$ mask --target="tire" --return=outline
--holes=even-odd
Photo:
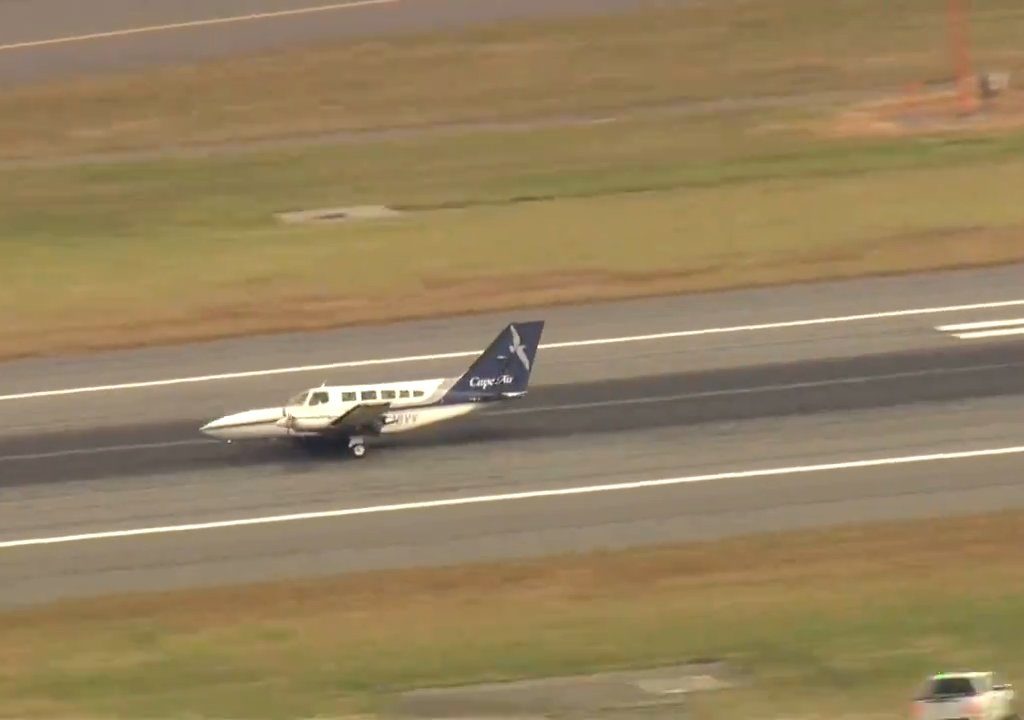
[[[360,458],[364,456],[366,452],[366,447],[362,444],[354,444],[350,449],[351,454],[356,458]]]

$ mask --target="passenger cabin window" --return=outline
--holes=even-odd
[[[373,390],[366,391],[361,391],[361,399],[365,401],[366,400],[372,400],[377,399],[377,392]]]
[[[356,401],[357,397],[355,392],[350,391],[342,392],[342,402],[351,402]]]
[[[313,393],[309,403],[310,407],[311,406],[329,403],[329,397],[328,393],[323,391]]]
[[[423,391],[417,390],[414,391],[414,395],[415,397],[419,397],[423,396]]]
[[[383,390],[381,393],[381,399],[395,399],[396,395],[395,391],[391,390]]]
[[[406,398],[410,397],[410,392],[407,390],[400,390],[398,395],[402,398]]]

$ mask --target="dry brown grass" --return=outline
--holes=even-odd
[[[1024,164],[1015,161],[848,175],[821,180],[818,168],[842,170],[862,160],[856,155],[822,161],[813,150],[747,166],[745,158],[713,167],[709,187],[684,187],[694,181],[686,165],[673,170],[682,189],[567,198],[573,187],[556,189],[554,200],[410,214],[398,220],[323,227],[276,226],[260,209],[277,206],[305,181],[301,172],[255,198],[242,181],[250,167],[199,162],[176,181],[163,178],[160,167],[106,171],[110,180],[72,176],[61,192],[80,192],[82,222],[58,229],[31,213],[52,200],[28,186],[8,196],[13,226],[28,218],[38,242],[10,247],[0,274],[0,307],[18,308],[0,327],[0,355],[7,357],[212,338],[258,332],[324,328],[348,324],[562,303],[999,263],[1024,259],[1024,208],[1014,193],[1024,179]],[[750,173],[793,177],[732,183],[729,175]],[[460,176],[443,162],[438,168],[460,193]],[[638,182],[664,182],[653,165]],[[139,226],[107,237],[105,224]],[[495,248],[514,248],[495,269]],[[178,208],[210,206],[193,219]],[[169,204],[164,190],[170,182],[180,194]],[[122,189],[119,198],[107,198],[108,181]],[[221,194],[215,207],[207,193],[219,182]],[[706,183],[697,165],[695,183]]]
[[[694,608],[706,607],[710,597],[731,597],[736,604],[785,603],[796,596],[859,604],[882,583],[890,587],[938,584],[958,577],[955,587],[968,589],[979,598],[1005,594],[1007,586],[1001,583],[972,584],[975,572],[1024,581],[1024,565],[1019,550],[1024,544],[1024,511],[1015,511],[931,520],[885,522],[688,543],[683,545],[433,569],[364,572],[333,579],[316,579],[59,603],[44,609],[9,612],[0,616],[0,629],[8,638],[46,628],[60,629],[81,623],[117,617],[174,621],[182,631],[289,617],[297,623],[341,611],[355,618],[409,612],[437,620],[439,607],[451,611],[448,622],[461,622],[466,608],[489,612],[494,602],[532,605],[630,597],[642,588],[645,593],[680,592]]]
[[[78,602],[0,616],[0,635],[7,662],[0,669],[0,714],[12,708],[44,716],[57,707],[72,715],[106,712],[119,717],[193,711],[202,717],[215,712],[256,717],[353,711],[392,690],[407,687],[668,663],[695,657],[729,657],[754,673],[755,686],[713,704],[755,718],[815,710],[871,713],[899,707],[921,674],[947,665],[981,663],[1011,674],[1024,671],[1016,651],[1024,578],[1019,549],[1024,541],[1024,512],[975,517],[887,524],[746,538],[665,548],[445,569],[367,573],[339,578]]]
[[[458,277],[424,279],[415,292],[380,295],[309,295],[298,290],[275,298],[273,306],[257,309],[246,299],[225,307],[206,303],[200,316],[187,315],[178,307],[174,316],[128,322],[114,316],[99,315],[91,321],[72,321],[60,329],[51,323],[25,332],[13,327],[1,332],[0,359],[183,343],[272,332],[318,331],[339,327],[513,310],[739,288],[750,288],[834,279],[989,266],[1024,261],[1024,225],[1004,228],[958,229],[907,234],[782,260],[767,256],[750,267],[733,267],[726,261],[674,271],[625,273],[612,271],[538,272],[527,275],[482,275],[469,279]]]
[[[932,0],[901,0],[897,8],[888,0],[761,0],[716,0],[582,19],[505,24],[485,30],[335,44],[185,67],[22,89],[0,95],[0,157],[33,157],[182,144],[226,142],[241,144],[254,139],[313,135],[348,129],[420,126],[461,121],[519,118],[597,111],[690,98],[721,98],[844,90],[873,90],[949,76],[943,5]],[[974,12],[972,31],[978,65],[1013,71],[1024,70],[1018,39],[1024,34],[1024,14],[1016,0],[989,0]]]

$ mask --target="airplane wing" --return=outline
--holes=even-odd
[[[387,422],[386,415],[391,406],[390,402],[356,405],[340,416],[333,418],[322,416],[309,418],[286,416],[277,421],[279,425],[300,432],[310,432],[329,436],[338,435],[377,434]]]
[[[331,422],[328,428],[331,433],[353,433],[364,432],[368,430],[375,430],[377,425],[382,423],[383,417],[391,407],[391,403],[386,402],[377,404],[363,405],[357,405]]]

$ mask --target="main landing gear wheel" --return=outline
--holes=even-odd
[[[366,449],[361,438],[351,438],[349,441],[349,451],[353,457],[360,458],[364,456],[366,452]]]

